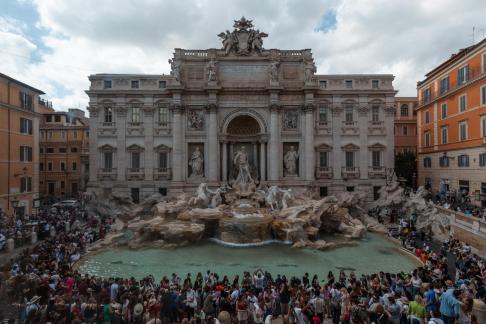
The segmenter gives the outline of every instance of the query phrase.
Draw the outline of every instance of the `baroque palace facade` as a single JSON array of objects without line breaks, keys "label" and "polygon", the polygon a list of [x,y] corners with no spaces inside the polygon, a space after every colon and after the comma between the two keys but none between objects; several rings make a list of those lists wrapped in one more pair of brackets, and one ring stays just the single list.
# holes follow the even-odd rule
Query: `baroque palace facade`
[{"label": "baroque palace facade", "polygon": [[124,193],[131,195],[135,202],[154,192],[173,195],[186,191],[191,193],[202,181],[213,187],[232,183],[237,175],[236,154],[243,151],[248,155],[251,177],[261,184],[312,189],[323,196],[344,191],[369,190],[369,200],[393,173],[394,157],[394,99],[396,92],[392,86],[393,75],[317,75],[311,50],[293,50],[263,49],[263,38],[268,35],[252,28],[252,22],[243,18],[235,22],[233,32],[219,33],[223,43],[223,49],[193,50],[176,49],[171,64],[171,75],[94,74],[89,77],[91,84],[88,91],[90,119],[90,165],[88,190],[101,194]]}]

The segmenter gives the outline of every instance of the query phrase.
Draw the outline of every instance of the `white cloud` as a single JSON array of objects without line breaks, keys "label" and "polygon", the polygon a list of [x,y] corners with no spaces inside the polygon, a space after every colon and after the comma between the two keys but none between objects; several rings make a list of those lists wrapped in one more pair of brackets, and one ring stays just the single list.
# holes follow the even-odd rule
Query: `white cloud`
[{"label": "white cloud", "polygon": [[[233,20],[243,15],[253,20],[256,27],[270,34],[264,44],[266,48],[312,48],[319,73],[393,73],[396,77],[395,88],[400,90],[399,95],[414,95],[416,82],[423,78],[424,74],[460,48],[471,44],[472,25],[485,29],[484,16],[486,4],[483,0],[469,0],[460,2],[451,0],[353,0],[307,0],[242,0],[234,1],[190,0],[170,1],[75,0],[71,1],[32,0],[40,18],[36,25],[49,32],[41,41],[52,51],[42,52],[40,62],[30,63],[27,58],[38,48],[23,34],[23,23],[0,18],[0,69],[45,91],[58,108],[85,107],[88,99],[84,92],[89,86],[87,76],[92,73],[169,73],[167,61],[172,55],[174,48],[205,48],[220,47],[220,42],[216,35],[221,31],[232,28]],[[317,30],[325,13],[331,9],[336,13],[336,26],[325,33]],[[2,51],[17,54],[13,55],[2,54]]]}]

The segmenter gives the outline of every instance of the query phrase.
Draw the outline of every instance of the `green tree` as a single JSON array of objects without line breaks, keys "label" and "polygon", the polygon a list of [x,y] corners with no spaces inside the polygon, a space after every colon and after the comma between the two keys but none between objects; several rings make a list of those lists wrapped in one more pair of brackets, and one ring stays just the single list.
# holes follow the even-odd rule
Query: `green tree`
[{"label": "green tree", "polygon": [[417,177],[417,156],[412,152],[407,151],[396,154],[395,159],[395,172],[397,176],[405,179],[406,181],[405,185],[411,188],[414,184],[413,181],[414,173]]}]

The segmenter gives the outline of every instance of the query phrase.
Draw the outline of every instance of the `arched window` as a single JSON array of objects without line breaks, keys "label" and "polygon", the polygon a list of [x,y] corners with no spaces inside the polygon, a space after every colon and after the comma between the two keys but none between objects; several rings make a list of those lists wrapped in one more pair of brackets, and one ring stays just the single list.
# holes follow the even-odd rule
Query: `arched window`
[{"label": "arched window", "polygon": [[403,117],[407,117],[409,114],[409,108],[407,104],[403,104],[401,107],[400,114]]}]

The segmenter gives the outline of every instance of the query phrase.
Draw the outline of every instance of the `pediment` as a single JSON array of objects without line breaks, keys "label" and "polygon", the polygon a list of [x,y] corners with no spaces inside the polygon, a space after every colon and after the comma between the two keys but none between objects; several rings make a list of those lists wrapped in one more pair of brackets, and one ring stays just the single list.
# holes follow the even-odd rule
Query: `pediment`
[{"label": "pediment", "polygon": [[370,144],[369,148],[375,150],[382,150],[386,149],[386,146],[380,143],[375,143],[371,145]]},{"label": "pediment", "polygon": [[170,147],[163,144],[161,144],[159,145],[155,147],[154,146],[154,151],[161,152],[166,152],[171,151],[171,148]]},{"label": "pediment", "polygon": [[132,152],[140,152],[144,150],[144,148],[136,144],[133,144],[128,147],[127,146],[127,151]]},{"label": "pediment", "polygon": [[108,152],[113,151],[117,150],[116,149],[116,147],[114,147],[108,144],[105,144],[101,146],[98,148],[102,151]]},{"label": "pediment", "polygon": [[330,151],[332,150],[332,146],[325,143],[322,143],[322,144],[315,146],[316,151]]},{"label": "pediment", "polygon": [[352,143],[349,143],[343,146],[342,147],[343,150],[348,151],[356,151],[360,149],[361,148],[357,145]]}]

